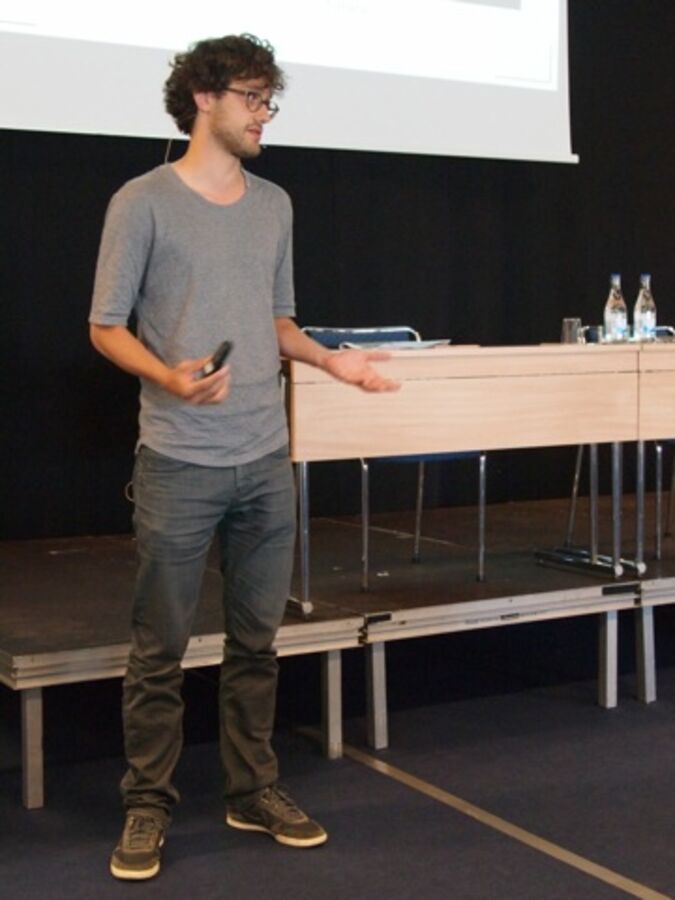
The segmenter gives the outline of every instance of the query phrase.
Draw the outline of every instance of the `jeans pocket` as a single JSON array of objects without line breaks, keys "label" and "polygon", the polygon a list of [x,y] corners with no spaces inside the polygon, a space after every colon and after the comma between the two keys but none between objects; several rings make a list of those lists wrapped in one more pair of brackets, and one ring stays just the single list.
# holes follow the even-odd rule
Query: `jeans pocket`
[{"label": "jeans pocket", "polygon": [[161,454],[142,444],[136,455],[133,473],[133,494],[135,498],[139,497],[142,490],[151,482],[155,484],[168,484],[182,472],[189,468],[190,464]]}]

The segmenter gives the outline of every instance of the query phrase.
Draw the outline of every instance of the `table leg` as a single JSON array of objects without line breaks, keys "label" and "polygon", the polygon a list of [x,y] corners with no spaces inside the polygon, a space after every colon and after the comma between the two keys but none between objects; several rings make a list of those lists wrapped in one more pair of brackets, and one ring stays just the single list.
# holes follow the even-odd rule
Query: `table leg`
[{"label": "table leg", "polygon": [[369,464],[367,459],[360,459],[361,473],[361,517],[362,539],[362,553],[361,590],[365,592],[369,590],[369,567],[370,545],[370,493]]},{"label": "table leg", "polygon": [[313,603],[309,600],[310,584],[309,509],[309,493],[308,462],[298,462],[296,466],[296,478],[298,497],[298,517],[300,568],[300,597],[290,596],[288,601],[292,608],[297,608],[304,617],[309,616],[313,610]]},{"label": "table leg", "polygon": [[615,571],[619,575],[621,568],[622,518],[622,445],[614,441],[611,446],[612,492],[612,558]]},{"label": "table leg", "polygon": [[584,445],[578,445],[577,451],[570,504],[568,515],[568,521],[564,546],[569,547],[573,547],[573,539],[576,515],[577,504],[580,486],[580,481],[583,459]]},{"label": "table leg", "polygon": [[644,562],[644,558],[645,528],[644,524],[645,518],[645,446],[644,441],[637,441],[636,491],[636,554],[635,561],[638,566]]},{"label": "table leg", "polygon": [[35,809],[44,807],[44,766],[43,743],[43,697],[41,688],[29,688],[21,691],[22,756],[23,796],[23,805],[28,809]]},{"label": "table leg", "polygon": [[655,501],[656,505],[655,517],[656,521],[655,536],[655,556],[656,560],[660,560],[662,556],[662,529],[663,525],[662,510],[663,470],[663,445],[657,442],[655,445],[656,469],[655,475],[656,479],[655,491],[656,495]]},{"label": "table leg", "polygon": [[638,542],[635,559],[623,559],[621,555],[622,533],[622,502],[623,480],[623,447],[621,443],[613,442],[612,447],[612,562],[615,573],[618,577],[627,569],[640,575],[644,574],[647,568],[644,559],[644,442],[638,442],[638,477],[636,489],[636,535]]},{"label": "table leg", "polygon": [[573,519],[572,511],[568,523],[568,528],[565,545],[551,550],[537,550],[535,555],[541,564],[575,568],[579,570],[606,574],[618,578],[624,574],[624,565],[633,568],[640,572],[644,571],[644,563],[621,559],[622,497],[622,444],[612,443],[612,555],[599,554],[598,497],[599,493],[598,466],[598,444],[589,444],[590,520],[590,542],[589,549],[571,546]]},{"label": "table leg", "polygon": [[597,565],[599,558],[599,516],[598,512],[599,482],[598,445],[593,444],[589,446],[589,487],[590,501],[589,505],[590,513],[590,557],[593,565]]},{"label": "table leg", "polygon": [[486,469],[487,461],[485,452],[481,451],[479,458],[479,555],[477,579],[480,583],[485,580],[485,554],[486,514],[485,510],[486,504]]}]

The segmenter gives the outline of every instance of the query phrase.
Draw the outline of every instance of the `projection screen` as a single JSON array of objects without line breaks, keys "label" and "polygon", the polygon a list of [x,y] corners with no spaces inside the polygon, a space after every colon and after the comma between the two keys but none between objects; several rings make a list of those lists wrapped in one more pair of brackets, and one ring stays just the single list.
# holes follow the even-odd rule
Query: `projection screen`
[{"label": "projection screen", "polygon": [[119,0],[106,6],[80,0],[0,0],[0,128],[162,138],[179,136],[162,105],[162,89],[173,53],[204,37],[249,32],[270,40],[288,77],[288,88],[280,98],[281,113],[265,131],[265,143],[272,145],[564,162],[576,161],[570,145],[566,0],[422,0],[395,4],[388,0],[261,0],[251,5],[204,1],[173,8],[139,0]]}]

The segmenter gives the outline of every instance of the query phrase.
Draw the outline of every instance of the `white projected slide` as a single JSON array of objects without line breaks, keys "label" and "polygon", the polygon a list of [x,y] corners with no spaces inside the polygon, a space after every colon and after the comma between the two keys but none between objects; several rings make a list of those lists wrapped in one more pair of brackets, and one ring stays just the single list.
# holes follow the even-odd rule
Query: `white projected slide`
[{"label": "white projected slide", "polygon": [[[227,11],[227,33],[273,34],[277,55],[286,62],[376,72],[494,84],[516,84],[534,88],[555,89],[558,30],[556,3],[534,2],[505,6],[447,0],[415,0],[415,16],[397,14],[389,0],[287,0],[280,2],[257,2],[250,11]],[[0,4],[1,20],[6,29],[21,33],[133,46],[177,50],[205,36],[223,33],[223,3],[203,3],[199,14],[199,33],[195,32],[195,16],[191,9],[167,9],[158,17],[156,7],[144,7],[133,0],[120,0],[106,8],[81,0],[62,0],[58,3],[36,0],[24,3]]]},{"label": "white projected slide", "polygon": [[0,84],[0,127],[160,137],[177,135],[162,107],[161,91],[173,53],[204,37],[250,32],[270,40],[288,77],[288,88],[281,100],[282,112],[265,134],[268,144],[567,161],[572,159],[569,141],[567,78],[566,0],[420,0],[392,5],[391,0],[265,0],[231,9],[210,0],[178,9],[125,0],[106,6],[73,0],[0,0],[0,65],[7,70]]}]

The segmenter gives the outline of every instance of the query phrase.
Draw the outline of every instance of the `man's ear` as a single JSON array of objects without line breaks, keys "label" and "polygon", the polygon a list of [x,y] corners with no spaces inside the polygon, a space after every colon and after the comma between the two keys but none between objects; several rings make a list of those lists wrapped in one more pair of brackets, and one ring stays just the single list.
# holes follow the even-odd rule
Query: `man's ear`
[{"label": "man's ear", "polygon": [[198,111],[205,112],[209,112],[211,108],[215,95],[211,92],[193,92],[193,98]]}]

